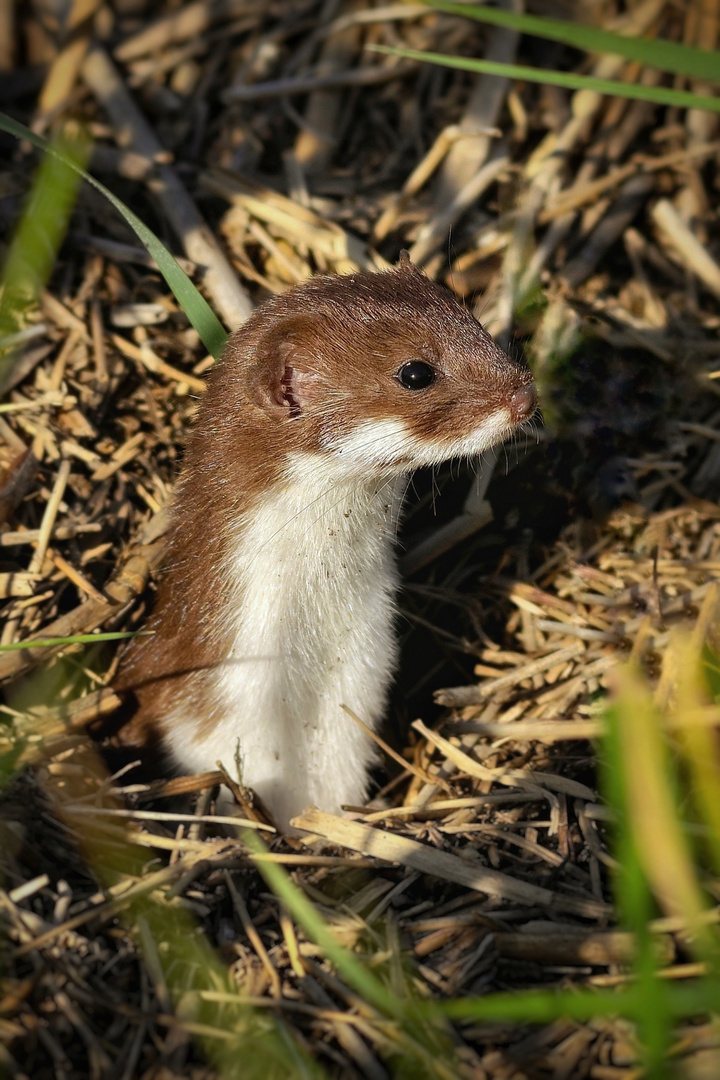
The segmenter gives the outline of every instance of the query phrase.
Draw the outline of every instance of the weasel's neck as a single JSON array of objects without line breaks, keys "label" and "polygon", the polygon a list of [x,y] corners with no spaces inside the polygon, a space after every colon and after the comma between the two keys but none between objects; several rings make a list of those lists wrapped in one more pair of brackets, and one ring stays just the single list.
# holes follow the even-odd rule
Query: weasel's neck
[{"label": "weasel's neck", "polygon": [[334,604],[342,603],[344,585],[370,574],[381,572],[392,560],[391,546],[396,534],[404,481],[396,479],[374,482],[339,479],[309,456],[293,469],[292,479],[279,481],[255,498],[249,510],[231,531],[222,573],[230,594],[236,586],[244,594],[238,598],[244,608],[253,611],[255,606],[246,602],[244,596],[251,592],[257,596],[258,608],[292,605],[295,598],[304,605],[316,591],[331,596]]},{"label": "weasel's neck", "polygon": [[215,484],[181,491],[176,512],[178,526],[169,551],[168,565],[172,574],[162,586],[153,627],[159,642],[185,636],[189,624],[195,628],[194,658],[199,669],[221,663],[233,649],[240,633],[248,642],[260,623],[269,634],[271,624],[282,637],[289,622],[299,621],[293,633],[305,638],[313,618],[332,623],[335,608],[351,602],[355,588],[370,592],[376,575],[395,577],[392,543],[396,534],[405,478],[369,481],[344,475],[332,460],[318,455],[297,455],[288,460],[282,474],[261,490],[236,479],[244,497],[238,506],[231,503],[232,483],[229,477],[223,481],[226,506],[221,510]]}]

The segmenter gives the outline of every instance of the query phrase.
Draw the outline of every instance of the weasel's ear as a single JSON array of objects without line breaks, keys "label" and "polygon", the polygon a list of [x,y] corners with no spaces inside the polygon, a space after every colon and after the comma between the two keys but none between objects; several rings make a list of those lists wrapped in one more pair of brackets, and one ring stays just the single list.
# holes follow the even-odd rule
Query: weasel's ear
[{"label": "weasel's ear", "polygon": [[286,317],[260,337],[249,368],[248,375],[252,396],[265,411],[277,419],[299,417],[312,401],[321,378],[313,363],[319,350],[313,348],[313,342],[321,331],[318,318],[312,314]]}]

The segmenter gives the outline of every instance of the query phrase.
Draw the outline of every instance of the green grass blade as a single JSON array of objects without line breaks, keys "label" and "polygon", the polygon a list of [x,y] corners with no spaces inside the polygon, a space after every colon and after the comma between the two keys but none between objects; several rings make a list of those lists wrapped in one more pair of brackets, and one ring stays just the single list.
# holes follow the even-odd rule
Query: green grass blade
[{"label": "green grass blade", "polygon": [[[342,946],[313,906],[299,889],[295,887],[281,867],[276,864],[258,858],[256,865],[268,884],[308,935],[313,940],[320,946],[347,983],[369,1003],[387,1016],[400,1017],[404,1011],[400,1002],[355,956]],[[243,834],[244,842],[254,854],[262,856],[267,851],[257,836],[246,830]]]},{"label": "green grass blade", "polygon": [[0,112],[0,129],[20,139],[27,140],[41,150],[62,162],[99,191],[118,211],[134,231],[149,253],[155,260],[164,278],[190,322],[198,332],[205,346],[213,356],[218,357],[222,352],[227,336],[221,324],[208,304],[174,258],[167,250],[157,236],[112,192],[70,158],[20,123]]},{"label": "green grass blade", "polygon": [[[644,988],[636,982],[615,990],[587,989],[514,991],[429,1003],[419,1008],[429,1014],[438,1012],[456,1021],[493,1021],[523,1023],[550,1023],[562,1017],[585,1022],[596,1016],[620,1015],[632,1020],[642,1017],[645,1011]],[[717,978],[707,977],[690,983],[668,980],[667,997],[669,1011],[676,1020],[692,1018],[720,1010],[720,982]]]},{"label": "green grass blade", "polygon": [[[229,977],[227,969],[189,913],[166,902],[154,902],[152,898],[140,897],[134,903],[123,920],[128,928],[135,928],[145,961],[151,971],[161,969],[181,1024],[187,1023],[189,1032],[198,1043],[207,1059],[217,1071],[218,1080],[283,1080],[288,1077],[322,1080],[326,1074],[294,1040],[276,1017],[255,1009],[245,1003],[242,994]],[[223,991],[224,1003],[212,1001],[212,991]]]},{"label": "green grass blade", "polygon": [[[17,354],[16,337],[29,325],[32,311],[36,309],[40,296],[48,281],[65,235],[76,200],[80,179],[76,171],[87,162],[91,148],[85,139],[70,140],[62,135],[57,136],[52,145],[56,153],[45,157],[34,177],[30,193],[11,241],[2,274],[2,293],[0,301],[0,394],[8,383]],[[60,159],[74,163],[74,169]]]},{"label": "green grass blade", "polygon": [[653,900],[638,848],[637,825],[633,812],[632,791],[636,759],[628,760],[624,738],[623,724],[633,725],[638,714],[644,712],[651,715],[652,703],[649,690],[628,672],[616,690],[616,699],[606,711],[607,735],[604,744],[604,789],[616,816],[614,853],[620,867],[614,878],[614,887],[622,919],[636,937],[637,949],[633,969],[639,994],[635,1016],[641,1040],[644,1062],[653,1077],[662,1080],[666,1072],[664,1063],[672,1031],[672,1015],[669,1005],[666,985],[659,979],[650,926],[653,910]]},{"label": "green grass blade", "polygon": [[431,0],[425,0],[433,9],[505,27],[595,53],[606,53],[618,55],[656,69],[707,81],[720,82],[720,52],[701,49],[674,42],[647,38],[626,36],[597,27],[552,18],[518,14],[503,9]]},{"label": "green grass blade", "polygon": [[[96,828],[91,816],[82,823],[73,817],[73,829],[84,856],[105,890],[123,882],[130,886],[127,907],[119,909],[117,916],[127,932],[137,939],[149,977],[165,987],[180,1030],[184,1029],[199,1046],[218,1080],[283,1080],[292,1076],[302,1080],[324,1080],[326,1074],[276,1016],[253,1008],[244,1000],[242,991],[190,912],[173,901],[165,883],[146,893],[141,884],[147,869],[147,849],[135,846],[129,833],[124,840],[115,836],[109,843],[106,834]],[[207,1070],[197,1069],[198,1075],[210,1075]],[[192,1070],[181,1075],[196,1075]]]},{"label": "green grass blade", "polygon": [[[689,722],[694,711],[709,700],[717,706],[720,701],[717,685],[718,659],[708,640],[703,648],[690,657],[691,662],[685,665],[681,672],[678,689],[678,713],[689,720],[677,731],[677,745],[689,771],[689,792],[700,822],[705,828],[704,846],[713,862],[715,875],[720,875],[720,804],[718,800],[718,783],[720,779],[720,749],[717,738],[717,728]],[[715,969],[720,972],[720,956],[714,958]]]},{"label": "green grass blade", "polygon": [[549,71],[526,66],[458,57],[415,50],[394,48],[386,46],[372,46],[374,51],[396,55],[415,60],[429,62],[451,68],[485,74],[499,75],[509,78],[579,90],[586,89],[605,94],[681,108],[692,108],[720,113],[720,99],[668,88],[655,87],[604,79],[572,73]]},{"label": "green grass blade", "polygon": [[43,639],[32,639],[0,646],[0,652],[26,649],[61,646],[66,645],[92,643],[120,640],[137,636],[137,632],[133,631],[122,632],[118,631],[93,634],[85,634]]},{"label": "green grass blade", "polygon": [[[254,862],[270,887],[312,941],[316,942],[344,980],[367,1004],[389,1019],[390,1026],[383,1026],[386,1043],[385,1052],[392,1067],[392,1075],[432,1078],[436,1080],[452,1080],[457,1074],[453,1048],[445,1018],[440,1011],[430,1009],[413,993],[411,981],[402,979],[400,971],[394,988],[389,988],[353,953],[339,942],[316,909],[280,866],[260,857]],[[255,832],[244,830],[243,841],[255,855],[262,856],[267,850]]]}]

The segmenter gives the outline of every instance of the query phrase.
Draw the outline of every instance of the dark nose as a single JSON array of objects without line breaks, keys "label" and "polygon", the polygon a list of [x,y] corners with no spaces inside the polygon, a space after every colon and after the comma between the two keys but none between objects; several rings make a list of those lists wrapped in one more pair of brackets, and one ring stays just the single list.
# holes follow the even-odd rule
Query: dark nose
[{"label": "dark nose", "polygon": [[509,407],[514,421],[520,422],[531,417],[535,411],[537,404],[537,395],[534,383],[531,382],[522,386],[513,393],[509,401]]}]

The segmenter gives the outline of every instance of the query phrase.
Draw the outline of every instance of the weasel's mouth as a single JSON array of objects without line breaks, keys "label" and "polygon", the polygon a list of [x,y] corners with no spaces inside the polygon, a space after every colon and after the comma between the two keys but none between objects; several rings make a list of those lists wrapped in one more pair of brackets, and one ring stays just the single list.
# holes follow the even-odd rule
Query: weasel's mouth
[{"label": "weasel's mouth", "polygon": [[[530,418],[535,408],[534,388],[530,385],[517,394],[512,406],[508,403],[500,407],[473,426],[456,424],[454,433],[442,437],[422,435],[413,431],[410,425],[400,419],[390,418],[363,422],[350,433],[328,439],[323,448],[346,463],[350,470],[358,474],[398,474],[412,471],[417,468],[436,465],[455,458],[476,458],[515,433],[520,425]],[[465,426],[465,434],[458,434],[456,429]]]}]

